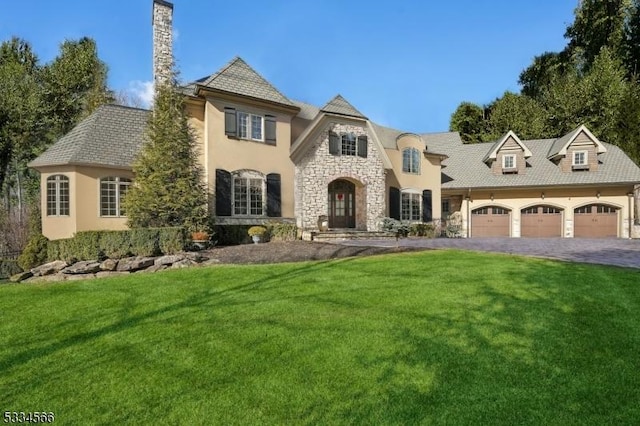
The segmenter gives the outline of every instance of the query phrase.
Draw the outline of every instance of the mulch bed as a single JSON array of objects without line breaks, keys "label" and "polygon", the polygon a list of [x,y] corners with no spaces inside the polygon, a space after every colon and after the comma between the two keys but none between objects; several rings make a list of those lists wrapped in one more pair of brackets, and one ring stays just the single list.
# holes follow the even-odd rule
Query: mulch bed
[{"label": "mulch bed", "polygon": [[220,263],[233,264],[262,264],[336,259],[349,257],[366,256],[422,250],[418,248],[402,247],[365,247],[315,242],[297,241],[273,242],[259,244],[246,244],[234,246],[217,247],[202,252],[204,255],[212,259],[217,259]]}]

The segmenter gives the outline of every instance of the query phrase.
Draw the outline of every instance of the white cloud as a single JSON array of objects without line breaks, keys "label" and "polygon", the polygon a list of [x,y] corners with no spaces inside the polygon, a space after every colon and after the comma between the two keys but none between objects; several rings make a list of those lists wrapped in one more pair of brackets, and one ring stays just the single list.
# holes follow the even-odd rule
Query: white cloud
[{"label": "white cloud", "polygon": [[130,82],[128,92],[135,98],[140,100],[144,107],[149,108],[153,105],[154,89],[154,85],[153,81],[142,81],[136,80]]}]

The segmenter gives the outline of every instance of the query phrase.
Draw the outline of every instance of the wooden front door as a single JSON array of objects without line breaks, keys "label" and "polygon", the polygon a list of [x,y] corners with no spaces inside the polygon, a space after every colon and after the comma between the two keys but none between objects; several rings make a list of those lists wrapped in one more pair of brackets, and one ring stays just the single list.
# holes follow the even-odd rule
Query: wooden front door
[{"label": "wooden front door", "polygon": [[328,206],[329,228],[355,228],[355,184],[345,180],[339,179],[330,183],[328,187]]}]

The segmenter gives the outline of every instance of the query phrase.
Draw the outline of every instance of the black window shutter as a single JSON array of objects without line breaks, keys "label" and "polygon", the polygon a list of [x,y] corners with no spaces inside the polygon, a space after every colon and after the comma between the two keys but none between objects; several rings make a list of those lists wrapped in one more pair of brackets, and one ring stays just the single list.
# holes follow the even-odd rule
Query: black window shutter
[{"label": "black window shutter", "polygon": [[423,222],[430,222],[433,220],[432,199],[432,190],[423,190],[422,197],[422,218]]},{"label": "black window shutter", "polygon": [[265,115],[265,140],[266,144],[272,145],[276,145],[276,117],[269,115]]},{"label": "black window shutter", "polygon": [[233,137],[237,137],[237,125],[236,110],[233,108],[225,108],[225,135]]},{"label": "black window shutter", "polygon": [[267,175],[267,217],[282,217],[281,208],[281,178],[280,174],[276,173],[272,173]]},{"label": "black window shutter", "polygon": [[333,132],[329,132],[329,150],[330,154],[337,155],[340,153],[340,140],[339,135]]},{"label": "black window shutter", "polygon": [[231,197],[232,187],[232,177],[230,172],[222,169],[216,169],[216,180],[215,184],[216,204],[216,216],[232,216],[232,201]]},{"label": "black window shutter", "polygon": [[358,136],[357,141],[357,154],[358,156],[363,158],[367,158],[368,143],[368,139],[367,136],[363,135],[364,136]]},{"label": "black window shutter", "polygon": [[393,219],[400,220],[400,190],[394,187],[390,187],[389,192],[389,216]]}]

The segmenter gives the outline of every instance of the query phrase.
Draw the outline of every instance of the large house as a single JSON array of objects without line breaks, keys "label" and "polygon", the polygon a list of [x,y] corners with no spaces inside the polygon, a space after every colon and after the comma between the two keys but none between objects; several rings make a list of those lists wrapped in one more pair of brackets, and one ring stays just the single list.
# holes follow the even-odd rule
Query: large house
[{"label": "large house", "polygon": [[[438,222],[459,211],[462,236],[542,237],[631,237],[634,223],[633,189],[640,181],[640,169],[618,148],[600,141],[584,125],[557,139],[523,140],[511,131],[494,143],[463,145],[458,133],[419,134],[397,130],[375,124],[339,94],[320,107],[289,99],[240,58],[235,58],[215,73],[182,87],[191,124],[195,130],[206,181],[211,197],[210,209],[218,224],[255,224],[270,220],[291,221],[304,230],[317,230],[320,216],[327,215],[330,229],[376,230],[383,216],[414,222]],[[144,141],[144,127],[150,111],[113,105],[102,106],[30,164],[41,173],[43,234],[50,239],[66,238],[85,230],[125,229],[128,224],[120,202],[135,178],[131,166]],[[154,74],[157,82],[168,78],[172,61],[172,4],[162,0],[153,0]]]}]

